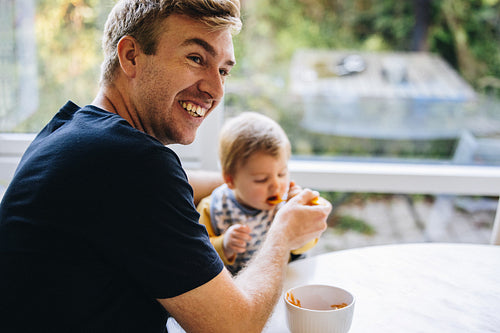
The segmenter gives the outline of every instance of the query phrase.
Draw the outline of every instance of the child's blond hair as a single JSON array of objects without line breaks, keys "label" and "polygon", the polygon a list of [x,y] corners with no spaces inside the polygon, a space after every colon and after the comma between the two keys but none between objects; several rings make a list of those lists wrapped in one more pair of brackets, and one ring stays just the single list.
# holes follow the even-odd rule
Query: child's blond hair
[{"label": "child's blond hair", "polygon": [[276,157],[285,154],[285,158],[289,160],[291,153],[291,146],[286,134],[279,124],[270,118],[261,114],[254,112],[243,112],[237,116],[226,121],[220,133],[219,142],[219,155],[222,171],[224,175],[234,176],[239,165],[245,164],[249,157],[258,151]]}]

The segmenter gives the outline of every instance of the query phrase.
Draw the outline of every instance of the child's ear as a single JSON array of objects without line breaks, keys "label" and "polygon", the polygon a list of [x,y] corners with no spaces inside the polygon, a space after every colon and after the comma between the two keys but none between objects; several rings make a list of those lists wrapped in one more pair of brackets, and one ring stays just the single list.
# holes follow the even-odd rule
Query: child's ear
[{"label": "child's ear", "polygon": [[223,177],[224,181],[226,184],[230,189],[234,189],[234,185],[233,178],[231,175],[227,174],[223,174]]}]

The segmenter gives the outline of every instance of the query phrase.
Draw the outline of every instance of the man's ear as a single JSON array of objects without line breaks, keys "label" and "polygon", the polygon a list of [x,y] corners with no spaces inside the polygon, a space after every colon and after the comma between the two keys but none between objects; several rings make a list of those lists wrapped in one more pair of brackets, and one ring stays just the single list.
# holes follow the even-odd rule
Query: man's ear
[{"label": "man's ear", "polygon": [[117,49],[120,66],[125,74],[131,78],[135,78],[137,71],[137,64],[136,59],[141,51],[139,46],[137,42],[133,37],[129,36],[125,36],[120,39],[117,46]]},{"label": "man's ear", "polygon": [[234,189],[234,185],[233,178],[231,175],[224,173],[223,175],[223,179],[226,184],[230,189]]}]

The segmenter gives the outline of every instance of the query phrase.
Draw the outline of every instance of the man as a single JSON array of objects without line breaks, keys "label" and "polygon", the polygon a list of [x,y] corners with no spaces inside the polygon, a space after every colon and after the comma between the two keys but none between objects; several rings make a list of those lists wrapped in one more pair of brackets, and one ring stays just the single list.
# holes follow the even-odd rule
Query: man
[{"label": "man", "polygon": [[238,0],[206,0],[202,1],[129,0],[118,2],[106,22],[103,44],[105,56],[99,93],[91,105],[81,108],[69,101],[40,133],[26,152],[4,197],[0,210],[0,332],[164,332],[168,315],[172,316],[189,332],[261,332],[280,294],[286,265],[290,251],[319,236],[326,227],[325,220],[332,207],[306,205],[318,195],[306,189],[294,197],[277,215],[261,251],[247,268],[233,280],[211,245],[193,204],[193,191],[176,155],[164,145],[175,143],[189,144],[193,141],[197,128],[222,99],[224,80],[235,63],[231,34],[240,28]]}]

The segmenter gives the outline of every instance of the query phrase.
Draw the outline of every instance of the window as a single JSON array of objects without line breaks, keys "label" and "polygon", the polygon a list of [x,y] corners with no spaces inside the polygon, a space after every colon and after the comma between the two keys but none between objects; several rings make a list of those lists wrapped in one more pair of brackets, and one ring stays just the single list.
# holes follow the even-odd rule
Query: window
[{"label": "window", "polygon": [[21,120],[37,110],[38,102],[37,66],[34,30],[34,20],[35,12],[33,3],[29,2],[0,1],[0,8],[1,35],[0,54],[0,131],[5,131],[15,127]]},{"label": "window", "polygon": [[0,4],[1,8],[2,40],[0,93],[5,97],[0,104],[0,132],[38,132],[41,128],[69,98],[78,104],[89,103],[95,96],[99,74],[99,66],[102,60],[100,45],[100,35],[106,15],[114,1],[110,0],[92,0],[72,1],[24,0],[9,1],[1,0]]},{"label": "window", "polygon": [[[456,163],[455,153],[463,133],[468,132],[479,138],[499,138],[500,106],[498,101],[500,82],[500,60],[490,56],[500,53],[499,1],[476,2],[464,1],[342,1],[287,1],[258,0],[243,2],[244,31],[236,38],[238,66],[227,86],[226,115],[249,109],[266,113],[279,121],[290,135],[295,156],[335,159],[391,161],[395,160]],[[473,164],[498,162],[470,156]],[[464,165],[465,159],[459,158]]]},{"label": "window", "polygon": [[[0,0],[0,190],[6,187],[22,154],[36,134],[69,98],[80,106],[90,103],[95,97],[102,59],[101,42],[102,27],[115,0],[64,0],[60,1],[42,0]],[[186,167],[212,169],[217,169],[215,136],[210,134],[218,131],[223,116],[220,110],[212,115],[200,129],[195,143],[189,146],[174,145],[173,147],[181,156]],[[206,143],[201,150],[201,142]]]},{"label": "window", "polygon": [[[295,177],[303,185],[324,190],[374,192],[438,193],[442,192],[494,195],[500,186],[500,105],[500,58],[492,55],[500,55],[500,1],[445,0],[441,1],[354,0],[350,1],[289,0],[241,0],[244,29],[235,39],[237,63],[227,84],[224,106],[203,125],[194,144],[188,147],[173,145],[187,167],[217,169],[216,134],[224,118],[246,110],[262,112],[277,120],[286,130],[292,142],[294,156],[290,167]],[[35,134],[69,98],[80,105],[89,103],[95,97],[102,58],[100,46],[101,30],[114,0],[13,0],[0,0],[0,186],[6,186],[20,156]]]},{"label": "window", "polygon": [[297,183],[326,191],[427,194],[466,194],[498,196],[500,149],[499,59],[491,56],[500,53],[499,1],[393,1],[389,0],[319,1],[286,1],[257,0],[244,2],[244,30],[236,39],[238,66],[227,86],[224,115],[230,116],[244,110],[262,111],[275,119],[283,126],[291,139],[294,156],[289,166]]}]

